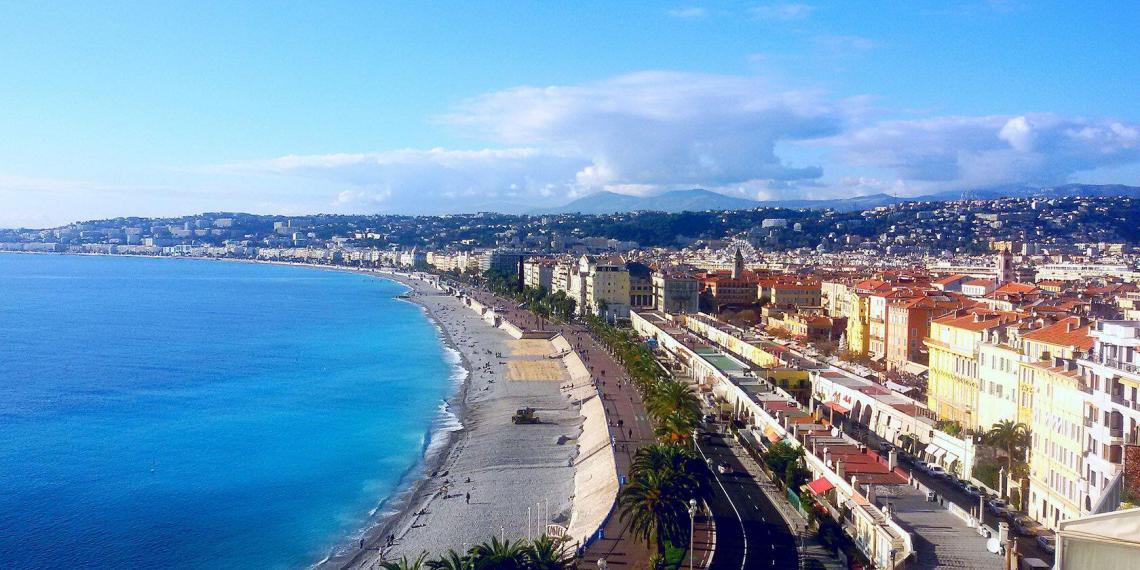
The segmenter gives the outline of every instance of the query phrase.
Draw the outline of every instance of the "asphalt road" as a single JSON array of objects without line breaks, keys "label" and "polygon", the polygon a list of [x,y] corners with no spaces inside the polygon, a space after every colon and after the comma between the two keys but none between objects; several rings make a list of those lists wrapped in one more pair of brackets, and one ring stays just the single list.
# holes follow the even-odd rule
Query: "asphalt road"
[{"label": "asphalt road", "polygon": [[[953,483],[940,477],[933,476],[916,469],[910,464],[903,460],[902,466],[911,472],[915,478],[942,497],[968,512],[976,512],[979,502],[978,498],[969,495],[962,491]],[[1054,560],[1054,556],[1044,551],[1036,541],[1036,537],[1032,535],[1020,535],[1011,525],[1010,530],[1011,536],[1018,536],[1018,550],[1023,557],[1038,558],[1051,565]],[[848,430],[848,434],[867,445],[877,448],[881,441],[874,433],[869,435],[866,429],[859,429],[853,432]],[[986,525],[997,531],[1000,519],[984,508],[983,520]],[[868,441],[874,439],[874,444]]]},{"label": "asphalt road", "polygon": [[[705,457],[713,461],[714,471],[713,497],[709,502],[717,527],[717,544],[711,570],[737,570],[759,568],[793,569],[798,567],[798,555],[794,535],[775,506],[771,503],[758,484],[747,472],[730,448],[724,437],[714,434],[706,434],[698,448]],[[714,467],[723,463],[733,468],[730,474],[721,474]]]}]

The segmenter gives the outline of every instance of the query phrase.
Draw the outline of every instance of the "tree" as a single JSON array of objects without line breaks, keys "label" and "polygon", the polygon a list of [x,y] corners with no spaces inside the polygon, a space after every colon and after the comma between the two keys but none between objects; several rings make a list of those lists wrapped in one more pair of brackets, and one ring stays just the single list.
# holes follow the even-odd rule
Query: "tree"
[{"label": "tree", "polygon": [[405,555],[398,561],[382,562],[380,566],[383,570],[424,570],[428,567],[425,563],[427,556],[427,551],[420,554],[416,559],[410,559]]},{"label": "tree", "polygon": [[518,542],[512,542],[508,539],[501,541],[496,537],[492,537],[489,541],[484,542],[471,548],[468,553],[473,562],[473,569],[478,570],[525,570],[527,566],[527,556],[522,544]]},{"label": "tree", "polygon": [[428,570],[472,570],[474,567],[474,562],[468,555],[462,554],[450,548],[447,553],[437,559],[430,560],[426,563]]},{"label": "tree", "polygon": [[801,462],[805,453],[803,448],[794,446],[784,440],[771,445],[765,457],[765,463],[772,472],[779,475],[785,486],[792,487],[798,486],[800,479],[804,477]]},{"label": "tree", "polygon": [[618,498],[620,512],[618,520],[627,524],[633,537],[644,540],[647,546],[655,544],[657,553],[664,553],[666,541],[680,541],[685,535],[688,518],[687,505],[685,499],[674,494],[672,474],[664,471],[649,471],[633,474],[630,481],[622,490]]},{"label": "tree", "polygon": [[1029,444],[1029,430],[1025,424],[1011,420],[1004,420],[994,424],[985,435],[986,441],[991,445],[1005,450],[1007,454],[1007,473],[1013,473],[1015,456],[1021,456],[1022,451]]},{"label": "tree", "polygon": [[678,445],[687,445],[691,440],[693,431],[697,425],[696,418],[682,412],[675,412],[656,421],[655,433],[661,441],[669,444]]},{"label": "tree", "polygon": [[647,410],[654,418],[659,420],[675,414],[691,417],[695,419],[699,417],[701,406],[700,400],[688,384],[672,380],[666,380],[656,384],[650,394],[647,403]]},{"label": "tree", "polygon": [[527,560],[527,569],[532,570],[563,570],[571,568],[574,562],[573,554],[565,548],[564,539],[556,539],[546,536],[542,536],[525,547],[525,552]]}]

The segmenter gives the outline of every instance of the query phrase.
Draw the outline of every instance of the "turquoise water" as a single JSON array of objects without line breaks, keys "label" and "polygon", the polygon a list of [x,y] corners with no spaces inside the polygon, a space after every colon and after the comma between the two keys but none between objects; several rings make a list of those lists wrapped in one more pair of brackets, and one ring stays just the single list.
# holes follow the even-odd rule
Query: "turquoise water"
[{"label": "turquoise water", "polygon": [[301,268],[190,260],[0,254],[0,566],[19,568],[292,568],[309,566],[366,524],[379,499],[392,493],[423,452],[428,432],[452,386],[453,359],[439,343],[437,332],[418,307],[393,298],[405,288],[389,281],[346,273]]}]

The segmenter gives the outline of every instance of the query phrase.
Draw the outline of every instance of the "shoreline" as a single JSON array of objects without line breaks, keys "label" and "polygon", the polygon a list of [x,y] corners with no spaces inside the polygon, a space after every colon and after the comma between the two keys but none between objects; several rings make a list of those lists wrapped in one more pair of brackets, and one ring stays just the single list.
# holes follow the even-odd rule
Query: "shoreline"
[{"label": "shoreline", "polygon": [[[444,401],[446,411],[455,417],[459,427],[450,430],[438,415],[428,429],[428,435],[418,460],[405,471],[392,494],[380,500],[370,516],[373,520],[361,530],[362,536],[356,540],[363,540],[363,549],[344,540],[333,547],[333,552],[310,568],[345,568],[354,566],[373,555],[378,557],[386,552],[385,539],[405,519],[412,515],[412,509],[425,498],[425,487],[455,449],[458,440],[465,436],[464,418],[465,404],[473,371],[469,361],[437,314],[426,304],[419,301],[420,287],[428,287],[423,281],[389,272],[346,269],[348,272],[365,274],[399,283],[408,289],[396,297],[419,307],[437,331],[444,350],[454,353],[459,360],[451,365],[462,373],[462,377],[454,381],[453,389]],[[339,269],[334,267],[311,266],[320,269]],[[335,552],[347,548],[348,552]]]}]

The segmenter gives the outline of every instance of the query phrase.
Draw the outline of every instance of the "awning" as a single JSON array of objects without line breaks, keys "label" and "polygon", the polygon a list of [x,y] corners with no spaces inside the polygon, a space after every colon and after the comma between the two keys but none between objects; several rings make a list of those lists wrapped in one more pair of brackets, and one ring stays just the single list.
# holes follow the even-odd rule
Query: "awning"
[{"label": "awning", "polygon": [[885,353],[883,354],[877,355],[872,357],[871,360],[874,362],[878,362],[882,361],[885,357]]},{"label": "awning", "polygon": [[781,438],[774,428],[770,426],[765,426],[763,431],[765,436],[770,442],[775,443],[781,440]]},{"label": "awning", "polygon": [[911,391],[915,390],[915,388],[901,384],[888,380],[885,384],[886,387],[892,390],[900,393],[905,394]]},{"label": "awning", "polygon": [[836,412],[843,413],[849,413],[850,409],[843,406],[837,403],[833,402],[825,402],[825,406],[831,409]]},{"label": "awning", "polygon": [[[931,446],[928,446],[927,451],[937,462],[940,458],[947,452],[945,450],[939,447],[932,444]],[[930,448],[933,447],[933,450]]]},{"label": "awning", "polygon": [[917,376],[921,376],[928,373],[929,369],[928,367],[912,361],[908,361],[900,367],[904,372]]},{"label": "awning", "polygon": [[825,478],[821,477],[808,484],[809,490],[815,495],[821,495],[834,488],[834,485]]},{"label": "awning", "polygon": [[944,460],[947,465],[951,464],[958,460],[958,457],[954,454],[953,454],[946,450]]}]

